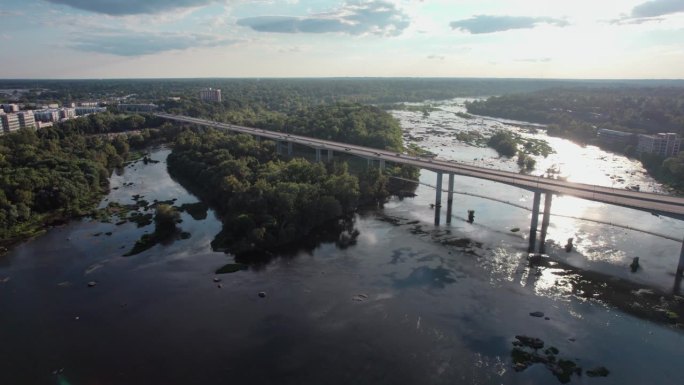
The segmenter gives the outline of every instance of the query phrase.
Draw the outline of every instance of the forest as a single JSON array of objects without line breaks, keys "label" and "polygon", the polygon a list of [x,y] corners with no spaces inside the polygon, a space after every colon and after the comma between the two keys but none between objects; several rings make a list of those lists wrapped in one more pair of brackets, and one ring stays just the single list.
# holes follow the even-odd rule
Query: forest
[{"label": "forest", "polygon": [[[223,101],[253,106],[279,112],[290,112],[304,107],[333,104],[340,102],[371,104],[413,102],[421,102],[427,100],[439,100],[467,96],[488,96],[519,92],[529,92],[557,86],[575,85],[598,86],[607,83],[599,81],[543,80],[535,79],[404,78],[332,78],[310,79],[280,79],[274,78],[248,79],[210,78],[206,79],[112,79],[90,80],[0,80],[0,89],[19,89],[29,91],[15,101],[52,101],[69,102],[83,100],[135,101],[158,102],[173,96],[196,101],[200,89],[210,87],[222,89]],[[609,84],[618,86],[634,82],[615,82]]]},{"label": "forest", "polygon": [[281,160],[276,157],[273,142],[258,142],[250,136],[230,134],[212,129],[183,131],[176,139],[173,152],[168,157],[169,172],[187,188],[215,208],[223,222],[223,230],[213,242],[213,248],[227,251],[242,257],[276,250],[300,241],[311,234],[337,225],[339,220],[352,214],[360,204],[382,202],[388,195],[388,178],[376,169],[370,169],[356,176],[349,173],[347,164],[342,162],[316,163],[300,158]]},{"label": "forest", "polygon": [[[93,118],[80,118],[57,126],[38,130],[24,129],[0,136],[0,246],[4,247],[42,230],[43,226],[90,214],[92,209],[109,187],[109,177],[113,169],[123,165],[132,150],[140,149],[152,143],[165,140],[175,135],[175,127],[143,129],[132,135],[84,135],[84,133],[103,132],[96,122],[105,119],[108,128],[126,125],[129,120],[138,118],[123,115],[114,117],[104,115]],[[140,127],[150,127],[156,121],[141,117]]]}]

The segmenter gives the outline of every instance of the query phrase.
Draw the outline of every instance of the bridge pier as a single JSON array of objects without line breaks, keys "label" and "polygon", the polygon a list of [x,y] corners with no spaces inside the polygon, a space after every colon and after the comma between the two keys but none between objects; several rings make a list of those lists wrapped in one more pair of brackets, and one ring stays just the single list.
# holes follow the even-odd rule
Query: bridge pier
[{"label": "bridge pier", "polygon": [[533,206],[529,236],[529,242],[528,253],[536,253],[536,240],[538,221],[539,214],[540,210],[541,192],[539,191],[534,191]]},{"label": "bridge pier", "polygon": [[384,171],[385,167],[385,161],[384,159],[380,159],[379,162],[379,167],[380,171]]},{"label": "bridge pier", "polygon": [[332,162],[333,160],[333,151],[329,149],[328,151],[327,149],[327,158],[328,162]]},{"label": "bridge pier", "polygon": [[440,226],[441,206],[442,184],[442,173],[437,171],[436,193],[435,204],[434,208],[435,212],[435,217],[434,222],[435,226]]},{"label": "bridge pier", "polygon": [[454,174],[449,172],[448,185],[447,208],[447,215],[446,222],[447,224],[451,224],[452,220],[452,208],[453,204],[454,182]]},{"label": "bridge pier", "polygon": [[280,141],[276,141],[276,153],[278,156],[282,155],[282,143]]},{"label": "bridge pier", "polygon": [[293,146],[292,142],[287,142],[287,152],[288,156],[292,156],[293,152]]},{"label": "bridge pier", "polygon": [[322,160],[321,153],[321,149],[317,148],[315,149],[316,155],[316,162],[321,162]]},{"label": "bridge pier", "polygon": [[548,227],[550,223],[551,206],[553,194],[550,192],[546,192],[545,194],[544,209],[541,232],[540,236],[539,253],[544,254],[545,252],[545,244]]},{"label": "bridge pier", "polygon": [[676,275],[676,277],[682,278],[684,275],[684,243],[683,243],[681,248],[679,261],[677,270]]}]

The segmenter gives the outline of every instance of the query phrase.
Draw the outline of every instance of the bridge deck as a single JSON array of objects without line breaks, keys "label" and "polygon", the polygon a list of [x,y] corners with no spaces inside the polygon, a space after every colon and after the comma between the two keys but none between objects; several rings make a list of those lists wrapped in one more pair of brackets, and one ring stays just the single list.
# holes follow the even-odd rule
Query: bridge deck
[{"label": "bridge deck", "polygon": [[646,211],[679,219],[684,218],[684,198],[665,195],[612,188],[545,178],[469,165],[453,161],[416,157],[389,151],[321,139],[223,123],[185,116],[157,113],[156,116],[175,121],[219,128],[275,140],[290,142],[316,148],[350,154],[369,159],[383,160],[397,164],[405,164],[437,172],[450,173],[498,182],[532,191],[549,192]]}]

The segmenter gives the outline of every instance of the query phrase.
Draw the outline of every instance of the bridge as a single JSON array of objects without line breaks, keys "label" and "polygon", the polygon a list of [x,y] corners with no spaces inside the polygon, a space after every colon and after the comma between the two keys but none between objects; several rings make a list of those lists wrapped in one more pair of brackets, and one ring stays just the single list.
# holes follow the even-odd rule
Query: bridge
[{"label": "bridge", "polygon": [[[296,144],[310,147],[316,151],[316,160],[321,162],[324,150],[331,161],[335,152],[358,156],[372,162],[377,161],[380,168],[384,168],[386,162],[401,165],[409,165],[435,172],[437,176],[435,204],[435,225],[439,225],[441,220],[442,187],[444,173],[448,176],[446,223],[451,223],[453,202],[454,176],[458,175],[484,179],[517,187],[534,193],[528,252],[533,253],[544,253],[546,235],[549,224],[553,195],[567,195],[593,201],[645,211],[678,219],[684,219],[684,198],[651,193],[571,182],[492,169],[457,162],[417,156],[412,156],[396,152],[298,135],[230,124],[185,116],[162,113],[154,113],[157,117],[183,123],[212,127],[272,140],[276,142],[278,154],[286,150],[288,154],[292,154],[292,145]],[[538,249],[536,236],[542,195],[544,195],[544,208]],[[680,253],[677,275],[681,277],[684,273],[684,243]]]}]

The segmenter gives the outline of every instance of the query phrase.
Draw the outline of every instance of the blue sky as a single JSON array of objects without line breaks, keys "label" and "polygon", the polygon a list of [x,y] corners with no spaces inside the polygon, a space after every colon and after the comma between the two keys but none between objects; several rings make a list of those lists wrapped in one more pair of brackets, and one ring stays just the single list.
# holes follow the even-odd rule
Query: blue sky
[{"label": "blue sky", "polygon": [[464,77],[602,78],[684,78],[684,0],[349,0],[256,0],[4,0],[0,12],[0,78],[265,77],[356,76]]}]

